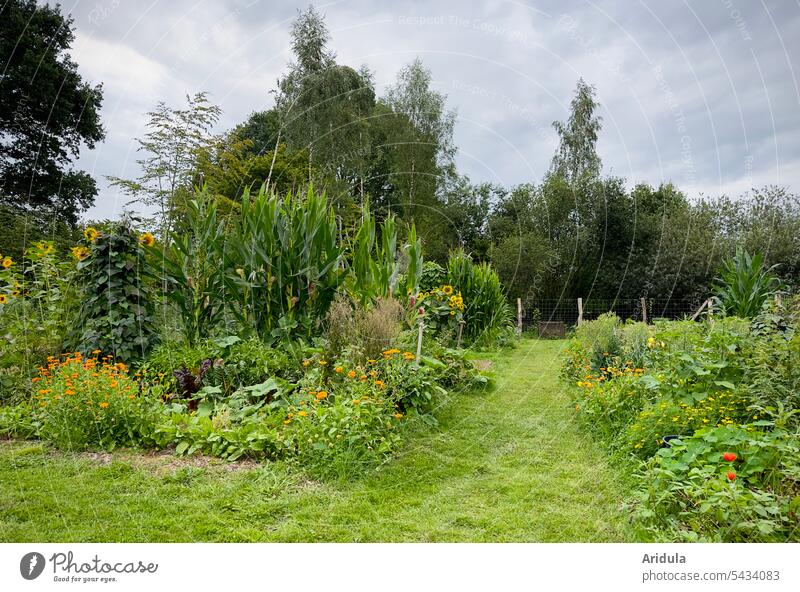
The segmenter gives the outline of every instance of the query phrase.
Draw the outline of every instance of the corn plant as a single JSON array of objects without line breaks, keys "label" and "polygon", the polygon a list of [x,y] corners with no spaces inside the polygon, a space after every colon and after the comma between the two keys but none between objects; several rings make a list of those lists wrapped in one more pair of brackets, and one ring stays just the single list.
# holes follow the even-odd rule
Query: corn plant
[{"label": "corn plant", "polygon": [[225,238],[224,223],[218,220],[216,204],[209,198],[207,190],[198,191],[195,198],[189,202],[186,217],[187,226],[185,232],[171,232],[171,241],[164,253],[162,267],[166,280],[166,297],[175,304],[180,314],[185,337],[190,345],[208,337],[221,320],[224,312],[222,256]]},{"label": "corn plant", "polygon": [[376,223],[370,211],[366,208],[361,223],[354,237],[351,250],[351,271],[348,288],[354,298],[365,304],[379,297],[389,296],[396,288],[398,276],[397,251],[397,225],[393,216],[388,217],[381,225],[380,240],[376,242]]},{"label": "corn plant", "polygon": [[474,264],[470,256],[459,250],[452,253],[448,261],[447,269],[448,281],[453,287],[462,293],[466,309],[464,313],[464,337],[469,340],[494,341],[502,330],[510,326],[511,320],[511,311],[498,275],[488,263]]},{"label": "corn plant", "polygon": [[720,276],[716,279],[713,287],[715,294],[715,304],[726,314],[746,318],[753,318],[760,313],[764,304],[780,287],[780,280],[772,273],[776,266],[766,268],[764,262],[764,255],[758,252],[753,256],[739,247],[735,256],[725,261]]},{"label": "corn plant", "polygon": [[243,327],[252,331],[266,341],[273,341],[295,334],[310,335],[316,322],[324,317],[343,279],[342,250],[337,243],[337,229],[333,211],[328,205],[326,197],[309,189],[306,197],[288,194],[283,199],[262,187],[254,197],[246,189],[242,198],[241,215],[226,243],[224,251],[225,291],[231,305],[230,310]]},{"label": "corn plant", "polygon": [[403,248],[403,252],[406,260],[406,270],[404,278],[404,285],[400,288],[404,288],[407,293],[415,294],[418,292],[422,273],[423,265],[422,244],[421,239],[417,236],[416,227],[412,223],[407,241]]}]

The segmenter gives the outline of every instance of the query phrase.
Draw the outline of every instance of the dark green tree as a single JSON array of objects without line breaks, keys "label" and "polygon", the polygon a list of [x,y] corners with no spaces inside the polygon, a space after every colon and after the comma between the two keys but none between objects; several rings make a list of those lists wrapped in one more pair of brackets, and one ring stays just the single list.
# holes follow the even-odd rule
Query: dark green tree
[{"label": "dark green tree", "polygon": [[99,115],[102,99],[101,85],[92,86],[81,78],[68,52],[74,39],[73,19],[63,15],[59,6],[40,5],[34,0],[8,0],[0,4],[0,134],[0,200],[24,212],[45,207],[74,225],[80,212],[93,204],[97,191],[95,181],[86,172],[74,170],[71,165],[82,144],[92,147],[105,137]]}]

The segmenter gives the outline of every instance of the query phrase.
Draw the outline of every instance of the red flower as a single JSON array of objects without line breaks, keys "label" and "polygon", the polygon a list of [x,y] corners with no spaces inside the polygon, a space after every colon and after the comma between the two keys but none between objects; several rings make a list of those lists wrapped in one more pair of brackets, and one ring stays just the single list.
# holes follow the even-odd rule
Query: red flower
[{"label": "red flower", "polygon": [[424,307],[419,307],[418,312],[419,315],[424,315],[425,310]]},{"label": "red flower", "polygon": [[737,459],[737,455],[731,452],[727,452],[723,454],[723,459],[728,462],[732,462],[736,460]]},{"label": "red flower", "polygon": [[729,481],[733,481],[736,479],[736,475],[734,472],[730,471],[728,472],[727,473],[727,477]]}]

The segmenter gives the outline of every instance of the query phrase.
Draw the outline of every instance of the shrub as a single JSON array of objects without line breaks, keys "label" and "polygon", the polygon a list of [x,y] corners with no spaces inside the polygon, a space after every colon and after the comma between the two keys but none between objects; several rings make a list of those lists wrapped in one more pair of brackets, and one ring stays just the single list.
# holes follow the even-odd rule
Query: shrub
[{"label": "shrub", "polygon": [[333,393],[311,389],[300,391],[285,410],[284,430],[281,437],[293,443],[295,453],[305,466],[327,474],[336,473],[342,476],[352,473],[387,456],[394,450],[400,439],[396,429],[403,417],[394,407],[392,401],[368,382],[355,380]]},{"label": "shrub", "polygon": [[79,450],[94,446],[109,450],[119,446],[138,446],[152,430],[157,417],[153,404],[140,393],[138,382],[128,376],[126,366],[122,363],[114,363],[110,355],[101,360],[96,357],[84,357],[77,352],[58,358],[50,358],[47,367],[40,370],[40,375],[36,380],[36,416],[41,425],[40,435],[60,448],[71,450]]}]

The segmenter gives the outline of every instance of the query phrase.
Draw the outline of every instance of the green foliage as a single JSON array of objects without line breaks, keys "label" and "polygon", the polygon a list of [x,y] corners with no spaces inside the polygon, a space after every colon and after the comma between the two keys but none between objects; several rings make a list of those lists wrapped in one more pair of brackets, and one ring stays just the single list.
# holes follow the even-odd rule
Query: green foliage
[{"label": "green foliage", "polygon": [[601,168],[601,162],[596,150],[596,144],[601,125],[601,118],[594,113],[599,106],[594,99],[595,89],[580,78],[577,84],[575,95],[570,105],[571,109],[570,116],[566,124],[557,121],[552,124],[559,136],[560,144],[551,164],[551,172],[571,183],[578,183],[598,176]]},{"label": "green foliage", "polygon": [[112,364],[108,359],[84,358],[78,353],[60,359],[52,357],[47,368],[42,370],[40,379],[37,383],[36,407],[33,416],[40,427],[37,435],[63,449],[70,450],[81,450],[91,446],[109,450],[119,446],[139,446],[152,430],[158,416],[157,404],[140,393],[137,383],[129,377],[123,364]]},{"label": "green foliage", "polygon": [[[800,506],[797,485],[800,480],[800,448],[797,434],[779,430],[766,431],[762,421],[755,426],[731,426],[701,429],[692,436],[661,450],[645,467],[640,497],[642,504],[639,514],[645,525],[659,539],[675,541],[742,542],[770,542],[799,541],[797,525]],[[726,461],[723,457],[726,453],[735,455],[735,460]]]},{"label": "green foliage", "polygon": [[432,288],[446,284],[447,280],[447,271],[440,265],[434,261],[430,261],[426,260],[423,265],[420,277],[419,288],[423,292],[428,291]]},{"label": "green foliage", "polygon": [[29,393],[29,381],[38,365],[44,362],[47,357],[60,352],[64,341],[76,320],[77,305],[74,261],[60,261],[54,244],[48,240],[33,244],[26,252],[26,258],[21,261],[14,261],[10,256],[0,257],[0,302],[0,329],[5,337],[0,344],[0,401],[19,400]]},{"label": "green foliage", "polygon": [[230,310],[242,326],[268,342],[294,335],[310,336],[317,320],[324,317],[343,279],[341,247],[337,243],[337,230],[334,216],[324,195],[319,195],[309,188],[306,198],[289,194],[283,199],[262,189],[253,198],[246,190],[242,200],[241,218],[236,224],[225,245],[224,257],[226,294],[231,304]]},{"label": "green foliage", "polygon": [[210,132],[222,113],[219,107],[210,103],[206,92],[201,92],[191,96],[187,95],[185,108],[174,108],[160,101],[152,112],[148,112],[147,133],[143,138],[136,138],[140,150],[146,154],[136,163],[143,173],[137,179],[108,178],[112,185],[120,187],[133,201],[158,210],[157,222],[161,237],[165,236],[172,230],[176,215],[175,207],[181,194],[189,190],[194,177],[198,154],[209,149],[212,143]]},{"label": "green foliage", "polygon": [[224,278],[222,265],[225,237],[222,221],[218,220],[216,206],[205,189],[196,193],[196,198],[190,202],[186,217],[186,232],[171,232],[171,240],[161,264],[165,277],[166,297],[175,304],[180,315],[186,340],[191,344],[209,337],[222,318],[224,311],[224,302],[220,297],[224,287]]},{"label": "green foliage", "polygon": [[775,266],[765,269],[764,264],[764,256],[761,252],[752,256],[739,247],[734,257],[724,262],[722,271],[714,286],[716,304],[727,314],[744,318],[753,318],[760,313],[764,304],[780,288],[780,281],[772,272]]},{"label": "green foliage", "polygon": [[155,334],[151,313],[152,302],[147,281],[152,275],[146,252],[138,236],[127,221],[121,221],[109,234],[99,233],[93,229],[87,229],[84,249],[88,252],[88,256],[79,262],[77,280],[82,289],[79,321],[70,340],[73,349],[85,353],[97,350],[128,362],[143,358],[154,344]]},{"label": "green foliage", "polygon": [[[567,350],[563,373],[574,385],[575,405],[580,421],[608,447],[623,456],[636,455],[647,462],[638,488],[640,521],[657,539],[718,541],[723,542],[796,540],[798,464],[797,434],[798,424],[797,389],[800,354],[794,328],[778,310],[770,312],[770,323],[731,317],[703,322],[658,322],[652,329],[631,324],[620,329],[613,315],[581,325]],[[738,455],[736,464],[721,459],[725,451]],[[608,357],[596,349],[596,343],[610,350]]]},{"label": "green foliage", "polygon": [[465,325],[464,330],[464,338],[473,342],[491,344],[511,325],[511,310],[497,274],[488,263],[474,264],[468,254],[460,250],[451,254],[447,264],[448,282],[463,295],[463,300],[466,307],[464,314]]},{"label": "green foliage", "polygon": [[10,0],[0,5],[0,61],[4,64],[0,84],[0,166],[0,199],[20,210],[42,209],[75,225],[79,212],[92,204],[97,193],[95,181],[85,172],[73,170],[70,166],[84,144],[90,148],[105,137],[99,116],[102,100],[101,85],[92,86],[83,80],[69,52],[74,39],[73,18],[62,14],[60,6],[39,5],[35,0]]},{"label": "green foliage", "polygon": [[398,276],[397,255],[397,243],[398,235],[396,222],[393,216],[387,217],[380,226],[380,239],[376,243],[376,222],[369,209],[365,208],[362,219],[353,239],[351,258],[351,273],[349,277],[349,290],[353,298],[359,299],[362,305],[376,298],[389,296],[396,289]]}]

